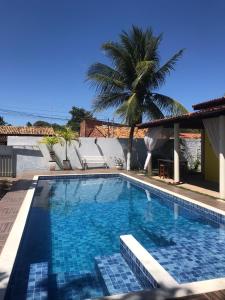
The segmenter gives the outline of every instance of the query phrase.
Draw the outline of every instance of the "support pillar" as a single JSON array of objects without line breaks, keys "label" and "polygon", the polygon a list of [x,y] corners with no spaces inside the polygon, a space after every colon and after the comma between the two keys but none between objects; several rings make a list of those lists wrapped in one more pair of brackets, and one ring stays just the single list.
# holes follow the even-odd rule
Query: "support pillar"
[{"label": "support pillar", "polygon": [[205,179],[205,129],[202,129],[201,132],[201,171],[203,179]]},{"label": "support pillar", "polygon": [[225,199],[225,116],[223,115],[219,117],[219,187],[220,197],[221,199]]},{"label": "support pillar", "polygon": [[149,176],[152,176],[152,156],[151,156],[148,164],[148,168],[147,172]]},{"label": "support pillar", "polygon": [[130,166],[131,158],[131,154],[129,151],[127,154],[127,171],[130,171]]},{"label": "support pillar", "polygon": [[180,179],[180,175],[179,158],[179,123],[174,123],[174,181],[175,183],[179,183]]}]

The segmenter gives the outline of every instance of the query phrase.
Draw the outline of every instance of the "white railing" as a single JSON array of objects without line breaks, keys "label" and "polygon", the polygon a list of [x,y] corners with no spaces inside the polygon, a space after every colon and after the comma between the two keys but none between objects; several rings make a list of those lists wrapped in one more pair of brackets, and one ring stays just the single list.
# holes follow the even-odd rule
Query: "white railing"
[{"label": "white railing", "polygon": [[11,155],[0,155],[0,176],[5,177],[9,177],[13,176],[13,160]]}]

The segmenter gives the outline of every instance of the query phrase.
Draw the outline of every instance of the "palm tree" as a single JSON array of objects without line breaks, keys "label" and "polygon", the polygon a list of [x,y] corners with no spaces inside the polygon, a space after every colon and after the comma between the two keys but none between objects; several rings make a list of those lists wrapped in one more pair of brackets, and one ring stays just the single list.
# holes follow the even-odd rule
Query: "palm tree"
[{"label": "palm tree", "polygon": [[56,136],[45,136],[45,138],[44,136],[40,142],[42,144],[46,144],[50,154],[51,158],[53,158],[55,154],[54,153],[53,146],[59,143],[60,143],[60,138]]},{"label": "palm tree", "polygon": [[130,170],[130,162],[132,150],[132,145],[135,126],[144,120],[149,119],[163,118],[166,116],[179,114],[187,111],[178,101],[157,92],[160,87],[165,83],[165,78],[174,68],[176,63],[183,53],[183,49],[179,51],[170,58],[164,65],[160,66],[159,46],[162,39],[162,35],[154,36],[152,30],[148,29],[144,31],[138,27],[132,26],[132,29],[128,32],[123,31],[119,37],[119,42],[107,42],[102,45],[102,48],[108,56],[111,61],[111,66],[100,63],[96,63],[90,66],[87,73],[87,79],[92,85],[96,87],[97,96],[93,104],[94,111],[101,111],[112,107],[116,107],[116,112],[130,127],[127,158],[127,169]]},{"label": "palm tree", "polygon": [[68,161],[68,145],[70,145],[72,141],[72,140],[77,139],[78,135],[78,133],[73,131],[70,127],[64,127],[64,128],[58,131],[57,133],[59,137],[63,139],[64,142],[65,140],[65,160]]},{"label": "palm tree", "polygon": [[55,153],[53,148],[54,146],[55,145],[61,142],[60,138],[56,136],[46,136],[42,138],[40,142],[41,144],[45,144],[47,147],[49,151],[50,157],[49,165],[50,171],[55,171],[56,167],[56,164],[60,165],[59,164],[57,160],[57,157]]}]

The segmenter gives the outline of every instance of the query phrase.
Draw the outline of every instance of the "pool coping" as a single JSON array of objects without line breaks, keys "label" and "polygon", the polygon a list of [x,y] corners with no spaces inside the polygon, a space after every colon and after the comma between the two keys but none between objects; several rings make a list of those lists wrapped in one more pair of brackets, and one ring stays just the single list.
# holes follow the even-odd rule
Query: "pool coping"
[{"label": "pool coping", "polygon": [[[32,184],[28,190],[19,211],[10,233],[0,255],[0,272],[3,272],[5,277],[0,281],[0,300],[4,300],[8,284],[22,237],[31,205],[38,180],[41,177],[63,177],[97,175],[122,175],[122,177],[128,178],[166,193],[194,204],[221,215],[225,216],[225,211],[213,207],[190,198],[168,190],[132,176],[121,172],[103,173],[94,173],[78,174],[60,174],[59,176],[55,175],[34,175]],[[173,298],[177,298],[189,295],[194,295],[208,292],[212,292],[223,289],[221,286],[225,286],[225,277],[207,280],[181,284],[177,283],[175,279],[156,261],[154,261],[174,279],[174,282],[170,281],[169,288],[177,291],[173,294]],[[103,297],[106,299],[118,299],[123,295],[114,295],[112,296]],[[146,291],[134,293],[132,293],[137,295]],[[159,278],[162,279],[162,273],[160,272]],[[153,263],[153,269],[157,266]],[[156,289],[160,292],[161,288]],[[151,291],[147,292],[148,293],[152,293]]]},{"label": "pool coping", "polygon": [[[162,283],[168,287],[172,288],[179,285],[179,284],[169,272],[165,270],[165,268],[152,256],[150,252],[143,247],[140,242],[138,242],[134,236],[130,234],[125,235],[120,236],[121,253],[124,258],[127,262],[130,267],[130,263],[135,263],[137,270],[133,271],[136,275],[137,271],[141,276],[140,272],[146,278],[145,280],[149,281],[153,287],[158,288]],[[124,248],[125,252],[124,252],[121,248]],[[140,279],[141,283],[143,281]]]},{"label": "pool coping", "polygon": [[4,300],[4,299],[9,281],[13,268],[17,253],[22,237],[26,223],[30,208],[38,179],[38,176],[34,176],[32,183],[27,192],[18,213],[9,235],[4,246],[0,255],[0,273],[3,273],[3,279],[0,280],[0,300]]},{"label": "pool coping", "polygon": [[130,175],[123,173],[118,173],[128,178],[139,182],[143,184],[159,190],[166,193],[181,199],[188,201],[188,202],[204,208],[219,214],[225,216],[225,211],[222,210],[218,208],[216,208],[202,202],[192,199],[188,197],[166,189],[153,184],[140,179]]},{"label": "pool coping", "polygon": [[[189,295],[195,295],[210,292],[212,292],[223,289],[221,286],[225,286],[225,277],[220,277],[220,278],[205,280],[181,284],[177,283],[173,284],[169,284],[169,288],[177,291],[173,298],[177,298],[182,297]],[[194,204],[209,210],[213,211],[218,214],[225,216],[225,212],[217,208],[211,207],[211,206],[190,198],[168,190],[145,181],[129,175],[128,174],[120,173],[123,176],[151,187],[159,190],[166,193]],[[158,264],[171,276],[155,259],[155,263],[153,265],[153,270]],[[109,296],[108,299],[119,299],[117,298],[113,298],[113,296]],[[160,280],[162,274],[160,271],[159,276]],[[169,278],[167,276],[166,281],[167,282]],[[165,290],[162,291],[165,292]],[[167,295],[170,296],[172,295]]]}]

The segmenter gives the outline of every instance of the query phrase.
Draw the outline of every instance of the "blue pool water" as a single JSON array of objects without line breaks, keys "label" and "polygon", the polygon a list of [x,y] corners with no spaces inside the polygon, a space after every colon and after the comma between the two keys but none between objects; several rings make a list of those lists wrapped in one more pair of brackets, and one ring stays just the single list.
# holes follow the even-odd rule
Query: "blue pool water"
[{"label": "blue pool water", "polygon": [[[83,176],[78,178],[62,179],[45,179],[39,180],[23,238],[17,257],[6,299],[26,299],[28,282],[34,275],[30,272],[35,272],[44,278],[48,269],[46,285],[48,286],[49,299],[81,299],[98,297],[106,294],[96,276],[94,260],[95,256],[105,256],[119,253],[119,235],[132,234],[175,279],[180,283],[225,277],[225,235],[224,226],[211,220],[194,210],[177,203],[170,197],[163,193],[159,193],[153,188],[140,186],[122,176]],[[70,287],[75,283],[80,291],[79,297],[72,296]],[[60,286],[64,287],[60,291]]]}]

